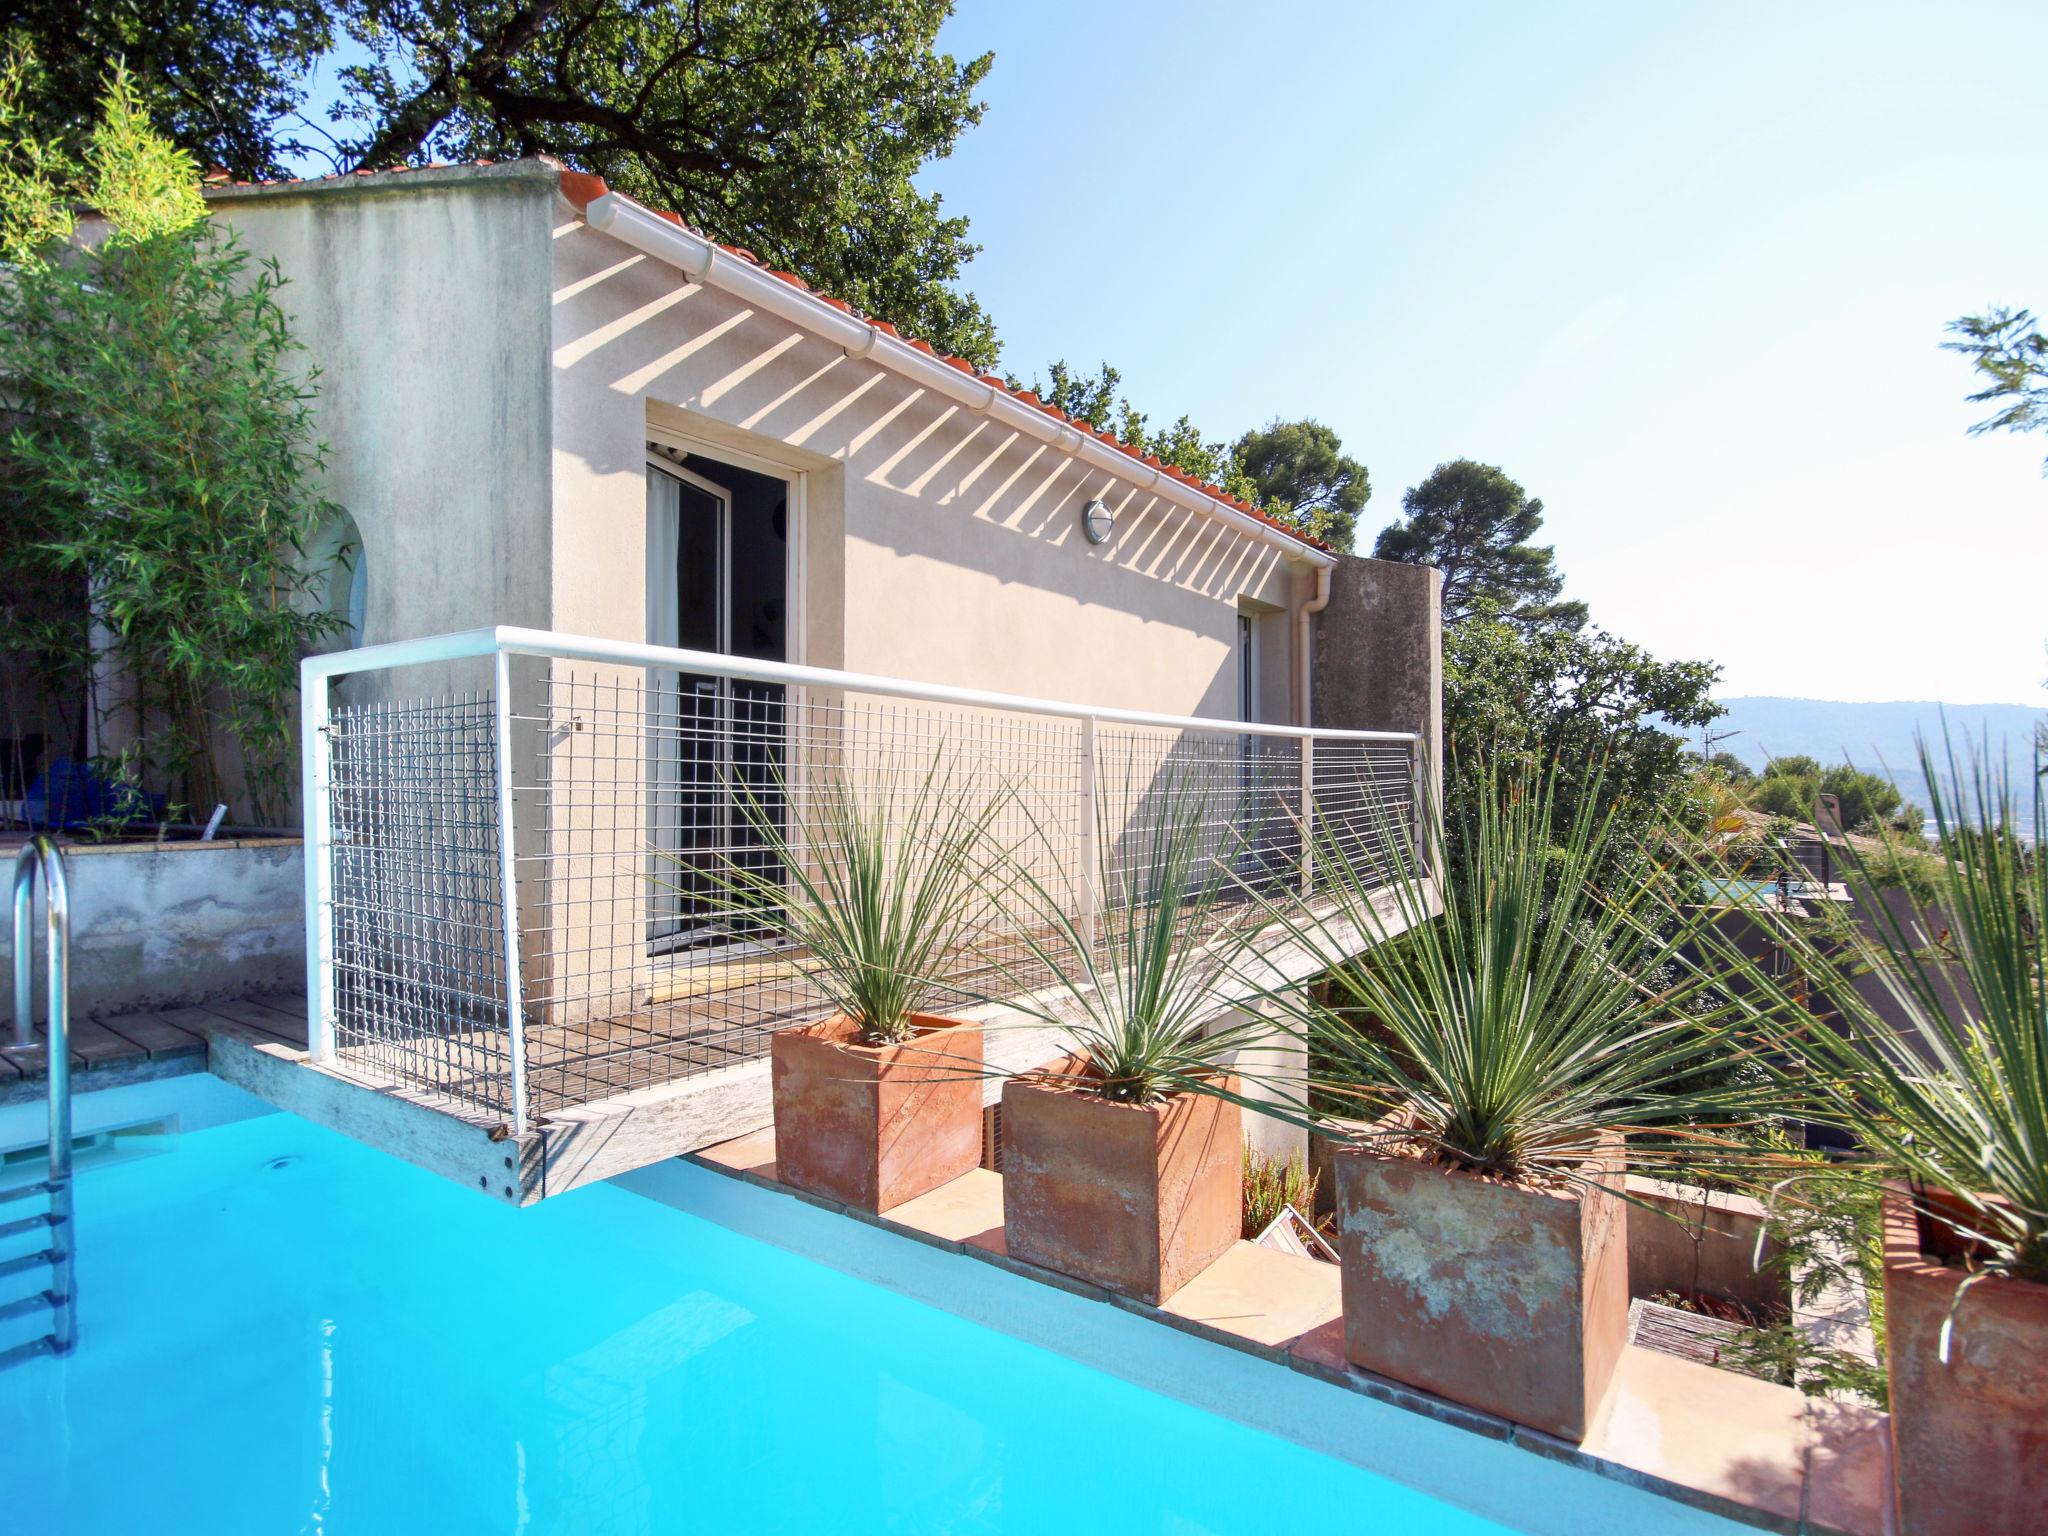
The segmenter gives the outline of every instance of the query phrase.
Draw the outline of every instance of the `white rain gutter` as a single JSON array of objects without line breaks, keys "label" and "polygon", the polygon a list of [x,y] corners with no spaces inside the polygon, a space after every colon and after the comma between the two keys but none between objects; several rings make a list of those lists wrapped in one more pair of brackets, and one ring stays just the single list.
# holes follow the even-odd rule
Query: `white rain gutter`
[{"label": "white rain gutter", "polygon": [[1297,721],[1303,727],[1311,726],[1312,690],[1312,619],[1326,608],[1331,596],[1331,565],[1318,565],[1315,569],[1315,593],[1312,599],[1303,605],[1297,616],[1297,643],[1296,650],[1299,666],[1297,681]]},{"label": "white rain gutter", "polygon": [[1214,518],[1318,572],[1318,591],[1327,602],[1328,574],[1338,558],[1304,542],[1108,445],[1010,394],[793,285],[618,194],[610,192],[593,200],[582,213],[588,226],[679,269],[692,281],[717,287],[749,305],[800,326],[844,349],[850,358],[872,360],[948,398],[1170,502]]}]

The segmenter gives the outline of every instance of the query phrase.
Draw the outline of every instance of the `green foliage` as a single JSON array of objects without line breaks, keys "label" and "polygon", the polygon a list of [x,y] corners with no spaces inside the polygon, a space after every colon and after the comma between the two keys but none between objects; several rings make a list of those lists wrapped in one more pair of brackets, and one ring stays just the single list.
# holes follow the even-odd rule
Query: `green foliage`
[{"label": "green foliage", "polygon": [[[1365,466],[1341,454],[1341,441],[1333,430],[1313,421],[1276,422],[1241,436],[1234,445],[1206,439],[1186,415],[1159,429],[1121,393],[1121,373],[1105,361],[1094,376],[1076,372],[1062,359],[1048,364],[1048,383],[1034,378],[1028,388],[1043,401],[1100,431],[1112,431],[1124,444],[1257,506],[1280,522],[1343,551],[1350,548],[1358,512],[1371,493]],[[1028,387],[1013,375],[1006,380],[1016,390]]]},{"label": "green foliage", "polygon": [[[935,48],[951,0],[851,0],[825,8],[805,0],[698,0],[690,5],[587,0],[313,0],[226,6],[205,0],[87,0],[79,9],[48,7],[17,22],[52,66],[26,99],[35,133],[56,139],[81,133],[94,114],[102,61],[125,57],[146,87],[139,96],[157,127],[182,147],[243,177],[281,174],[293,153],[325,154],[339,171],[450,159],[554,155],[885,320],[987,368],[999,354],[991,319],[957,281],[976,250],[966,226],[915,178],[982,116],[977,93],[993,56],[959,62]],[[304,119],[313,62],[344,41],[349,61],[331,72],[340,94],[325,125]]]},{"label": "green foliage", "polygon": [[1366,466],[1343,454],[1341,441],[1336,431],[1314,420],[1276,421],[1240,436],[1231,451],[1237,473],[1250,482],[1253,491],[1246,498],[1341,552],[1351,550],[1358,517],[1372,494]]},{"label": "green foliage", "polygon": [[[1578,1179],[1606,1136],[1654,1129],[1658,1136],[1630,1149],[1632,1166],[1652,1168],[1709,1156],[1722,1168],[1749,1158],[1751,1145],[1732,1131],[1771,1105],[1756,1076],[1701,1078],[1700,1058],[1745,1056],[1735,1012],[1702,975],[1659,985],[1711,915],[1670,905],[1665,883],[1607,848],[1622,826],[1597,780],[1563,807],[1558,774],[1531,766],[1479,764],[1474,774],[1483,789],[1461,812],[1468,873],[1443,893],[1443,913],[1432,922],[1428,882],[1407,878],[1388,885],[1326,827],[1316,840],[1316,879],[1337,920],[1329,926],[1274,910],[1293,938],[1330,963],[1326,998],[1274,998],[1307,1033],[1330,1080],[1317,1083],[1319,1104],[1349,1105],[1348,1117],[1371,1121],[1401,1109],[1404,1124],[1352,1133],[1369,1144],[1415,1146],[1435,1161],[1517,1180]],[[1377,942],[1355,961],[1325,934],[1352,925]],[[1442,868],[1438,845],[1422,865]]]},{"label": "green foliage", "polygon": [[1542,525],[1543,505],[1497,467],[1461,458],[1441,465],[1403,496],[1403,518],[1380,532],[1373,552],[1375,558],[1436,566],[1443,575],[1442,615],[1447,629],[1484,610],[1524,623],[1579,627],[1587,620],[1586,604],[1559,600],[1563,579],[1556,569],[1553,547],[1531,543]]},{"label": "green foliage", "polygon": [[1824,768],[1810,756],[1794,755],[1770,760],[1764,772],[1742,790],[1751,808],[1796,822],[1814,822],[1820,794],[1837,796],[1844,831],[1875,831],[1883,827],[1905,824],[1917,829],[1920,823],[1919,809],[1908,804],[1890,780],[1843,763]]},{"label": "green foliage", "polygon": [[1186,414],[1167,427],[1152,428],[1149,418],[1120,393],[1121,373],[1105,361],[1095,376],[1075,372],[1063,359],[1048,364],[1049,384],[1034,378],[1028,386],[1012,374],[1006,381],[1013,390],[1027,388],[1045,402],[1098,430],[1112,432],[1121,442],[1207,483],[1220,483],[1229,471],[1228,451],[1224,443],[1205,440]]},{"label": "green foliage", "polygon": [[[1973,369],[1985,382],[1984,387],[1967,397],[1972,402],[1998,405],[1994,414],[1971,427],[1972,435],[2001,430],[2019,432],[2048,428],[2048,338],[2042,335],[2030,310],[1993,307],[1981,315],[1964,317],[1950,323],[1948,330],[1957,338],[1942,345],[1971,359]],[[2043,472],[2048,475],[2048,460],[2044,460]]]},{"label": "green foliage", "polygon": [[1705,766],[1718,775],[1723,782],[1732,786],[1746,785],[1754,781],[1756,775],[1744,760],[1730,752],[1717,752],[1705,760]]},{"label": "green foliage", "polygon": [[[954,990],[945,973],[968,953],[986,911],[990,824],[1006,798],[948,765],[943,747],[918,778],[883,770],[864,772],[857,783],[836,766],[817,767],[794,796],[778,776],[773,798],[766,803],[743,784],[733,791],[759,846],[740,858],[725,856],[709,874],[715,913],[739,932],[757,932],[764,926],[800,955],[804,971],[838,1011],[854,1022],[870,1044],[898,1044],[912,1037],[914,1017]],[[691,881],[708,874],[691,862]]]},{"label": "green foliage", "polygon": [[1719,668],[1705,662],[1665,662],[1600,630],[1527,626],[1483,605],[1444,635],[1445,731],[1450,750],[1445,793],[1453,880],[1465,877],[1461,828],[1475,823],[1488,788],[1485,763],[1507,771],[1522,763],[1553,768],[1557,776],[1552,837],[1562,840],[1586,797],[1596,791],[1609,800],[1619,826],[1602,845],[1604,856],[1619,861],[1639,860],[1661,820],[1697,826],[1704,813],[1682,731],[1697,730],[1723,713],[1710,696]]},{"label": "green foliage", "polygon": [[1314,1200],[1319,1180],[1309,1169],[1305,1154],[1296,1153],[1291,1159],[1274,1158],[1245,1143],[1242,1162],[1242,1237],[1247,1240],[1256,1239],[1291,1205],[1306,1218],[1314,1220]]},{"label": "green foliage", "polygon": [[20,100],[26,117],[19,129],[49,142],[80,143],[96,123],[108,63],[123,60],[150,119],[171,142],[190,151],[203,166],[219,166],[244,179],[286,175],[288,157],[304,147],[309,125],[299,118],[315,63],[335,44],[335,19],[344,8],[312,0],[68,0],[64,3],[16,4],[0,9],[0,31],[44,62]]},{"label": "green foliage", "polygon": [[[1245,966],[1262,934],[1238,865],[1258,859],[1258,824],[1249,792],[1223,791],[1200,764],[1182,768],[1169,763],[1141,775],[1134,765],[1122,783],[1098,786],[1098,886],[1090,904],[1055,871],[1072,871],[1070,820],[1020,796],[1015,804],[1032,831],[1023,847],[1010,850],[991,898],[1010,913],[1015,944],[991,957],[1017,1007],[1030,1018],[1065,1029],[1072,1051],[1086,1062],[1092,1091],[1116,1103],[1153,1104],[1190,1091],[1246,1101],[1225,1085],[1240,1053],[1269,1045],[1277,1034],[1270,1022],[1248,1011],[1216,1024],[1215,992]],[[1296,1092],[1275,1078],[1264,1089],[1281,1097]],[[1093,929],[1082,909],[1093,904]]]},{"label": "green foliage", "polygon": [[1884,1363],[1818,1344],[1793,1322],[1787,1321],[1743,1329],[1731,1342],[1723,1363],[1729,1368],[1798,1389],[1806,1395],[1836,1397],[1849,1393],[1880,1409],[1888,1405],[1889,1380]]},{"label": "green foliage", "polygon": [[[1881,1408],[1887,1405],[1888,1385],[1883,1365],[1885,1316],[1882,1265],[1881,1186],[1867,1166],[1840,1162],[1793,1141],[1780,1126],[1767,1126],[1757,1138],[1757,1147],[1783,1166],[1766,1199],[1760,1271],[1779,1280],[1794,1307],[1811,1307],[1833,1292],[1856,1291],[1863,1295],[1878,1362],[1818,1344],[1789,1318],[1748,1327],[1738,1336],[1728,1362],[1732,1367],[1816,1395],[1852,1393]],[[1694,1169],[1694,1182],[1706,1186],[1744,1184],[1746,1169],[1737,1167],[1727,1179],[1709,1164]]]},{"label": "green foliage", "polygon": [[69,192],[79,171],[63,140],[41,136],[29,105],[43,76],[41,64],[19,38],[12,38],[0,56],[0,262],[18,266],[36,261],[43,252],[70,238],[74,227]]},{"label": "green foliage", "polygon": [[[1792,977],[1772,976],[1727,941],[1705,949],[1707,965],[1743,978],[1787,1086],[1804,1096],[1806,1116],[1854,1134],[1878,1169],[1909,1180],[1917,1201],[1944,1192],[1957,1208],[1942,1213],[1973,1248],[1978,1271],[2048,1281],[2048,935],[2048,865],[2015,830],[2010,783],[1981,764],[1966,776],[1951,751],[1944,766],[1923,745],[1920,762],[1932,794],[1937,846],[1934,899],[1900,914],[1873,903],[1868,928],[1815,930],[1780,921],[1776,938],[1794,968]],[[1839,1029],[1811,1016],[1807,996],[1822,996],[1842,1014]],[[1869,883],[1861,846],[1852,840],[1847,852],[1852,882]],[[2048,807],[2039,772],[2030,783],[2036,826]],[[1882,984],[1884,1007],[1854,983],[1874,975]],[[1939,767],[1949,783],[1968,786],[1962,806],[1952,803]]]},{"label": "green foliage", "polygon": [[[66,588],[88,596],[90,622],[110,636],[120,695],[96,704],[122,749],[112,768],[126,782],[167,787],[194,806],[241,802],[214,750],[221,728],[239,740],[244,794],[259,819],[279,814],[293,743],[290,711],[301,654],[338,623],[319,609],[301,559],[306,536],[332,508],[309,489],[322,467],[309,413],[312,391],[277,297],[283,279],[206,225],[190,160],[148,128],[135,84],[117,69],[83,160],[83,177],[109,227],[96,246],[72,252],[53,242],[18,256],[9,282],[0,286],[0,373],[12,382],[18,415],[0,456],[0,494],[11,535],[0,554],[0,577],[10,593]],[[90,653],[84,612],[18,621],[7,640],[58,688],[75,685]],[[11,232],[53,227],[37,209],[48,196],[50,159],[41,146],[17,137],[0,154],[0,220]],[[23,122],[16,97],[0,113]]]},{"label": "green foliage", "polygon": [[1923,848],[1912,846],[1896,837],[1885,837],[1877,846],[1864,849],[1857,870],[1858,877],[1876,889],[1901,889],[1916,903],[1923,907],[1935,902],[1940,892],[1940,858]]},{"label": "green foliage", "polygon": [[87,200],[112,223],[109,243],[138,246],[191,229],[207,216],[192,157],[153,130],[133,77],[118,65],[109,75],[101,116],[91,132],[86,160],[91,172]]}]

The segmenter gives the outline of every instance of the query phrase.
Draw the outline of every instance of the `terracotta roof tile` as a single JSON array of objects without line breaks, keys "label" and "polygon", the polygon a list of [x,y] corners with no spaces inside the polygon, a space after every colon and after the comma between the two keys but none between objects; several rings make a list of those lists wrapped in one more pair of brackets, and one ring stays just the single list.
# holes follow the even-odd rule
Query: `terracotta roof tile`
[{"label": "terracotta roof tile", "polygon": [[587,209],[590,204],[607,193],[608,187],[601,177],[565,168],[558,172],[560,191],[565,200],[580,211]]}]

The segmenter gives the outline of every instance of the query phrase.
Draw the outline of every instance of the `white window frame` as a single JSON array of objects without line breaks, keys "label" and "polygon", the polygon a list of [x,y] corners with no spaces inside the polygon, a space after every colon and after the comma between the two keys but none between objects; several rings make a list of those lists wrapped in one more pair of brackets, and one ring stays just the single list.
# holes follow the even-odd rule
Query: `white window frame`
[{"label": "white window frame", "polygon": [[[795,665],[809,664],[808,526],[808,471],[650,422],[646,426],[645,440],[781,480],[786,486],[785,660]],[[681,472],[682,466],[650,452],[646,463],[672,474]]]}]

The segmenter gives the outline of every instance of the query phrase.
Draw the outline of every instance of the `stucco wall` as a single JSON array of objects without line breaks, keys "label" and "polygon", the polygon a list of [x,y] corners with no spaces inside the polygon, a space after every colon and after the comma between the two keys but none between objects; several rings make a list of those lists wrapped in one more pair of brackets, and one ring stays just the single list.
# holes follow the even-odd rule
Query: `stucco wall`
[{"label": "stucco wall", "polygon": [[[554,171],[532,162],[213,193],[213,215],[291,279],[283,298],[319,378],[318,429],[328,448],[327,492],[355,517],[369,570],[366,644],[500,622],[627,639],[644,638],[645,446],[651,424],[806,480],[804,659],[823,665],[1116,706],[1234,716],[1239,604],[1259,611],[1261,715],[1290,720],[1298,661],[1290,615],[1311,591],[1310,577],[1276,547],[1085,466],[709,287],[584,225],[557,196]],[[1080,533],[1080,508],[1099,495],[1118,513],[1110,543],[1093,547]],[[408,693],[469,677],[401,680]]]},{"label": "stucco wall", "polygon": [[280,295],[309,364],[319,369],[316,427],[327,448],[326,492],[356,519],[369,576],[365,644],[496,623],[544,625],[550,618],[548,297],[551,263],[548,234],[555,176],[537,163],[411,173],[304,187],[221,189],[211,199],[215,221],[234,229],[254,255],[276,259],[289,284]]},{"label": "stucco wall", "polygon": [[[563,208],[555,238],[555,625],[627,639],[644,634],[643,600],[618,579],[644,559],[644,443],[649,422],[808,473],[808,660],[863,671],[1124,707],[1230,716],[1236,712],[1235,633],[1241,597],[1284,610],[1304,598],[1307,580],[1273,546],[1147,495],[820,340],[580,224]],[[1282,715],[1291,695],[1292,647],[1286,623],[1268,624],[1268,711]],[[1118,511],[1111,542],[1092,547],[1080,533],[1080,508],[1099,495]]]}]

